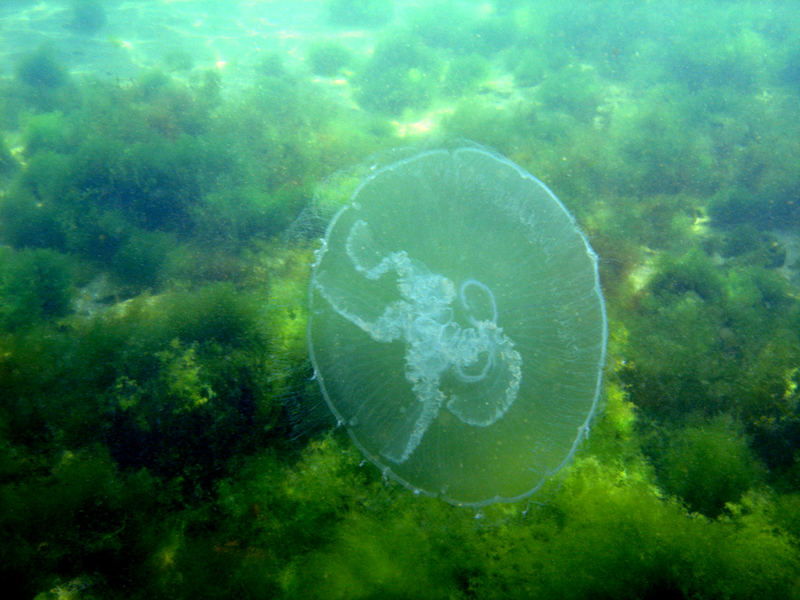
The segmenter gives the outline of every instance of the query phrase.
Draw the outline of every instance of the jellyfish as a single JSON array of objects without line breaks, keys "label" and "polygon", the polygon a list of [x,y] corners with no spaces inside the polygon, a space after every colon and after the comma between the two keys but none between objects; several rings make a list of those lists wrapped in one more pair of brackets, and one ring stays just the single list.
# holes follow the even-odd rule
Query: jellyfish
[{"label": "jellyfish", "polygon": [[543,183],[504,157],[479,146],[428,150],[375,170],[359,186],[329,224],[313,265],[310,289],[309,350],[325,402],[365,456],[388,476],[417,492],[434,495],[457,505],[481,506],[498,501],[514,501],[530,495],[570,460],[587,431],[598,404],[607,335],[605,308],[597,271],[597,257],[565,207]]}]

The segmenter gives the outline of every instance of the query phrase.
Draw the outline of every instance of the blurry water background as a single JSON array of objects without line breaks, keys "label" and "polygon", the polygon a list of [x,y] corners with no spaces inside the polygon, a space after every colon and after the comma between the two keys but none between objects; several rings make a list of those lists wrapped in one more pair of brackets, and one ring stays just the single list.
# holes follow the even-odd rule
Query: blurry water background
[{"label": "blurry water background", "polygon": [[[800,597],[800,10],[790,0],[594,1],[359,1],[3,0],[0,11],[0,571],[6,598],[343,598],[376,597],[455,598],[705,598]],[[309,364],[306,335],[308,273],[325,224],[365,174],[398,154],[465,139],[491,147],[545,182],[571,211],[598,255],[609,316],[609,352],[602,411],[574,462],[527,502],[492,505],[476,513],[420,496],[382,478],[327,415]]]}]

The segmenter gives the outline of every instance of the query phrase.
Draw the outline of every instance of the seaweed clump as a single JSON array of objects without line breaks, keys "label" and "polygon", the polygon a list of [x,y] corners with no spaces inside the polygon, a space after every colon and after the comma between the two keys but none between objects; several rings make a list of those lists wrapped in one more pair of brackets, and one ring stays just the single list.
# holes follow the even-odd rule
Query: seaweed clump
[{"label": "seaweed clump", "polygon": [[99,0],[73,0],[70,15],[69,25],[70,29],[83,34],[90,34],[95,33],[103,28],[107,22],[107,14],[103,5]]}]

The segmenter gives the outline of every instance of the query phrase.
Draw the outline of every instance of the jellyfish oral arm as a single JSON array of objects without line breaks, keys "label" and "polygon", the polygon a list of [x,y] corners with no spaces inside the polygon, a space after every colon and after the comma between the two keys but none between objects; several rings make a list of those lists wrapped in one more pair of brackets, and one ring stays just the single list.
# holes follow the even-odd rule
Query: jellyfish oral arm
[{"label": "jellyfish oral arm", "polygon": [[[432,272],[420,261],[410,258],[405,251],[386,251],[376,244],[368,223],[357,219],[351,227],[344,247],[355,271],[371,281],[393,272],[400,298],[387,305],[377,319],[371,320],[348,308],[333,288],[329,289],[319,281],[314,282],[318,291],[338,314],[369,335],[374,341],[386,343],[401,339],[405,344],[405,376],[419,405],[410,427],[404,429],[403,439],[394,441],[381,449],[381,454],[396,463],[404,463],[417,448],[443,405],[462,422],[470,426],[487,427],[503,417],[516,398],[520,385],[522,360],[513,343],[497,324],[498,312],[493,294],[486,285],[474,279],[464,280],[457,294],[455,284],[446,277]],[[442,390],[442,379],[450,373],[457,384],[449,395]],[[470,326],[463,326],[455,320],[454,304],[457,300]]]}]

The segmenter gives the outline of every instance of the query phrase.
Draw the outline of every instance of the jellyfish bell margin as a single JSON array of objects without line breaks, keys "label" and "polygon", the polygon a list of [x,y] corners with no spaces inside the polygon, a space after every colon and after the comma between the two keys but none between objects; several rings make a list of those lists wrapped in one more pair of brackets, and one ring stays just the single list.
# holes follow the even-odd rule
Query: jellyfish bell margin
[{"label": "jellyfish bell margin", "polygon": [[476,506],[525,498],[572,458],[596,410],[607,338],[605,308],[598,277],[596,256],[564,206],[543,183],[507,159],[479,146],[453,149],[429,150],[379,168],[366,177],[329,224],[312,271],[310,290],[309,350],[326,403],[365,455],[386,474],[412,489],[461,505]]}]

